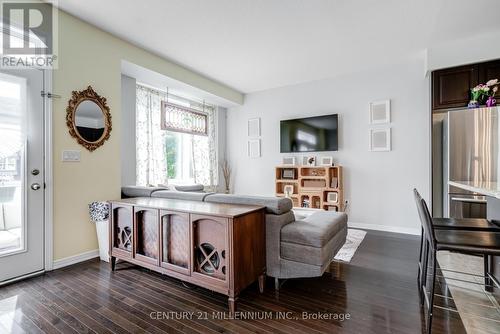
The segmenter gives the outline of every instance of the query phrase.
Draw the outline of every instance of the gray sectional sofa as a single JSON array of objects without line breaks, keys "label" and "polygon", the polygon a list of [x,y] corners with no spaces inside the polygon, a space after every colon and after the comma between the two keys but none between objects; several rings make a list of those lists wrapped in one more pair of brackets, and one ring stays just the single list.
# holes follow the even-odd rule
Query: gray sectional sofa
[{"label": "gray sectional sofa", "polygon": [[347,234],[347,217],[346,213],[327,211],[318,211],[305,218],[297,220],[292,210],[292,200],[285,198],[238,195],[210,193],[195,191],[174,191],[161,188],[130,186],[122,188],[122,197],[150,197],[219,203],[235,204],[258,205],[266,207],[266,259],[267,275],[275,278],[277,289],[279,285],[279,279],[321,276],[329,266],[334,256],[345,243]]}]

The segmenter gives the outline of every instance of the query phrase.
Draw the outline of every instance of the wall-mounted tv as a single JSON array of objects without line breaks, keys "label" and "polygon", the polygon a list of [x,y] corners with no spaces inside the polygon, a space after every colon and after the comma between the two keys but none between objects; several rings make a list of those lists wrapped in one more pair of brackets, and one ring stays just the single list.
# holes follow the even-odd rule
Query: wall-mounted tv
[{"label": "wall-mounted tv", "polygon": [[281,144],[280,149],[281,153],[306,152],[338,151],[338,114],[288,120],[282,120],[280,123],[280,137]]}]

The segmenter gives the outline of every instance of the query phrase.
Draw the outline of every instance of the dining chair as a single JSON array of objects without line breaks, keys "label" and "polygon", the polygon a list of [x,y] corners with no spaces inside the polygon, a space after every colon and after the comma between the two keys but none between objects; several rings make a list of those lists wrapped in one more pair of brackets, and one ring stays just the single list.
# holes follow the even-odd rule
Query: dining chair
[{"label": "dining chair", "polygon": [[[436,257],[438,251],[452,251],[465,254],[478,254],[483,255],[485,267],[484,278],[485,276],[485,284],[489,286],[492,281],[490,256],[495,255],[500,255],[500,232],[491,232],[484,230],[448,229],[439,229],[434,226],[433,221],[425,201],[420,195],[416,189],[414,189],[414,195],[423,232],[421,242],[421,263],[419,266],[419,289],[423,295],[422,304],[428,309],[427,320],[427,332],[431,334],[434,299],[434,288],[436,275],[437,261]],[[427,275],[429,256],[431,256],[431,266],[432,272],[429,284],[430,291],[427,295]]]}]

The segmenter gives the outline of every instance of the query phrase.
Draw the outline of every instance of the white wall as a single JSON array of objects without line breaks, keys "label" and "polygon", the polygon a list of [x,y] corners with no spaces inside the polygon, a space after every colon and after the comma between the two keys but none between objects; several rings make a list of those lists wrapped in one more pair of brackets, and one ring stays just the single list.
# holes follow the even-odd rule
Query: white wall
[{"label": "white wall", "polygon": [[468,64],[477,63],[492,60],[499,58],[500,50],[500,45],[498,42],[500,35],[499,31],[487,34],[482,34],[477,36],[450,41],[431,47],[426,50],[426,71],[431,72],[435,70],[440,69]]},{"label": "white wall", "polygon": [[136,120],[136,79],[123,75],[121,77],[121,83],[122,119],[122,127],[121,150],[121,164],[122,168],[121,181],[122,185],[136,185]]},{"label": "white wall", "polygon": [[[234,192],[259,195],[274,195],[274,166],[281,162],[279,142],[279,121],[283,119],[338,113],[340,122],[339,151],[331,153],[335,162],[345,166],[344,186],[346,198],[350,201],[349,220],[363,227],[411,233],[420,233],[419,224],[412,191],[415,186],[428,200],[430,191],[429,156],[430,124],[429,79],[424,76],[424,57],[388,68],[249,94],[246,96],[244,106],[229,109],[227,124],[227,147],[229,160],[234,172]],[[393,151],[376,153],[368,151],[368,106],[369,102],[383,99],[391,99],[392,111],[392,127]],[[260,116],[262,131],[262,157],[258,159],[247,158],[247,119]]]}]

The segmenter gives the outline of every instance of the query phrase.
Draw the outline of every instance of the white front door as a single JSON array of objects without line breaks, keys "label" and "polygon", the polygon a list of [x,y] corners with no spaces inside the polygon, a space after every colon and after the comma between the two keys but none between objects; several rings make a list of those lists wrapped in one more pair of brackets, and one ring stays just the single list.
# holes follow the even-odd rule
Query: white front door
[{"label": "white front door", "polygon": [[0,285],[4,282],[33,273],[44,270],[44,103],[41,93],[44,89],[43,70],[31,69],[33,70],[0,70]]}]

